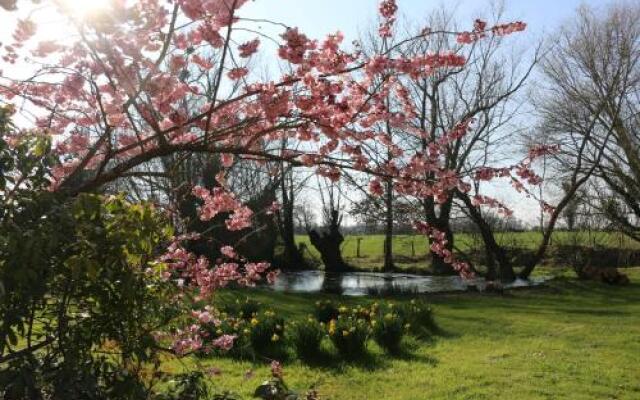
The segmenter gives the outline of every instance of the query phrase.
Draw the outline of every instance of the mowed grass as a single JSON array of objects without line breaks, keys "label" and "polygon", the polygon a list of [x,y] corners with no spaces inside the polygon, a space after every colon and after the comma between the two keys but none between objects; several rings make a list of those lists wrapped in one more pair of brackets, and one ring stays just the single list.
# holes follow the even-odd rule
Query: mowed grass
[{"label": "mowed grass", "polygon": [[[384,242],[384,235],[378,234],[370,235],[347,235],[341,247],[343,256],[347,262],[356,267],[371,269],[382,269]],[[553,233],[550,253],[555,245],[568,245],[576,243],[586,247],[602,247],[612,249],[631,249],[640,251],[640,243],[633,241],[619,233],[599,232],[570,232],[558,231]],[[395,235],[393,241],[393,249],[395,262],[398,268],[428,268],[427,258],[428,246],[426,238],[422,235]],[[526,250],[535,250],[541,241],[542,233],[535,231],[526,232],[496,232],[496,240],[504,246]],[[463,252],[480,251],[484,249],[481,237],[477,234],[460,233],[455,235],[454,242],[456,249]],[[307,235],[296,235],[297,244],[303,243],[307,250],[305,255],[319,262],[320,256],[316,249],[312,246]],[[357,257],[358,242],[360,242],[360,257]]]},{"label": "mowed grass", "polygon": [[[397,357],[387,356],[371,342],[369,346],[370,357],[354,364],[344,362],[327,346],[327,351],[314,366],[298,361],[285,361],[285,378],[297,390],[316,386],[323,399],[600,399],[640,399],[640,268],[626,270],[633,283],[625,287],[614,287],[571,279],[559,279],[542,288],[517,290],[504,295],[477,294],[433,295],[425,298],[434,305],[436,320],[442,332],[428,341],[406,340],[404,354]],[[231,390],[249,398],[254,388],[269,374],[266,362],[241,362],[225,358],[195,359],[191,358],[165,365],[166,370],[177,372],[185,366],[204,368],[215,366],[221,368],[223,374],[212,379],[217,388]],[[224,292],[220,298],[225,301],[247,294],[290,319],[304,317],[312,311],[315,300],[327,298],[350,305],[376,301],[372,298],[344,298],[326,295],[296,295],[255,290],[248,292]],[[247,370],[253,371],[253,377],[246,380],[243,376]],[[387,299],[399,303],[411,298]]]}]

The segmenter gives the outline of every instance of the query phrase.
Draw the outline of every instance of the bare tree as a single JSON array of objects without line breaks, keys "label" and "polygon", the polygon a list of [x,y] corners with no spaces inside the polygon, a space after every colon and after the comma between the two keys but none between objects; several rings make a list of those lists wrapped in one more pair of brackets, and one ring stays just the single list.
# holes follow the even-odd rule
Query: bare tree
[{"label": "bare tree", "polygon": [[638,200],[640,171],[638,160],[638,106],[640,83],[640,6],[627,3],[619,3],[608,7],[603,13],[584,6],[578,10],[576,19],[562,28],[554,37],[553,46],[543,62],[543,69],[546,85],[536,107],[542,118],[537,139],[554,142],[560,146],[560,151],[555,158],[555,173],[564,186],[564,193],[556,205],[548,208],[550,215],[543,232],[543,238],[531,260],[520,273],[523,278],[528,277],[545,253],[558,218],[567,207],[571,207],[574,197],[589,179],[594,179],[609,187],[612,201],[599,203],[615,211],[608,214],[631,236],[638,232],[638,227],[629,216],[620,213],[618,205],[624,204],[627,211],[636,209],[640,212]]},{"label": "bare tree", "polygon": [[[596,146],[604,142],[603,133],[611,131],[611,139],[607,144],[601,160],[597,161],[596,178],[610,190],[600,192],[598,207],[619,229],[633,239],[640,241],[640,4],[629,2],[611,5],[603,12],[585,7],[579,10],[577,24],[570,33],[571,42],[567,41],[563,47],[563,54],[575,67],[573,80],[567,88],[582,99],[577,105],[587,110],[595,110],[601,103],[602,111],[598,117],[599,133],[591,138],[592,145]],[[589,163],[595,164],[597,160],[589,159]]]}]

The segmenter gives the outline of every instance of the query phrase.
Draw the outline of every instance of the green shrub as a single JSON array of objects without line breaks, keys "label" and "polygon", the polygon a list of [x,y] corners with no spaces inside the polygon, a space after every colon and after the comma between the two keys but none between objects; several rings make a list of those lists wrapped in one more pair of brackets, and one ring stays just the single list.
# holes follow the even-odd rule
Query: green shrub
[{"label": "green shrub", "polygon": [[289,328],[292,344],[296,351],[297,355],[301,358],[307,359],[317,355],[323,338],[325,335],[324,324],[319,322],[310,316],[310,317],[305,320],[293,322]]},{"label": "green shrub", "polygon": [[267,311],[254,317],[250,321],[250,340],[251,346],[254,352],[259,355],[271,358],[280,358],[284,351],[284,329],[285,323],[283,318],[279,317],[272,311]]},{"label": "green shrub", "polygon": [[318,321],[327,324],[332,320],[338,318],[339,312],[338,308],[329,300],[320,301],[316,302],[315,306],[314,315]]},{"label": "green shrub", "polygon": [[353,359],[364,355],[366,351],[366,343],[370,333],[369,323],[363,319],[350,316],[340,315],[338,318],[330,321],[328,327],[329,336],[335,347],[342,356],[348,359]]},{"label": "green shrub", "polygon": [[[0,280],[4,289],[0,295],[0,356],[14,354],[9,362],[0,364],[0,397],[13,399],[64,398],[150,398],[152,389],[146,384],[145,375],[158,372],[160,357],[154,331],[163,329],[183,313],[182,304],[172,301],[176,296],[175,286],[162,278],[156,252],[173,234],[164,215],[148,203],[132,204],[122,196],[103,197],[87,194],[63,201],[50,194],[43,192],[32,195],[18,193],[15,208],[4,208],[11,218],[0,218]],[[12,205],[12,201],[6,201],[0,187],[0,203]],[[108,348],[108,357],[97,349]],[[25,325],[37,328],[25,330]],[[30,349],[25,343],[34,343]]]}]

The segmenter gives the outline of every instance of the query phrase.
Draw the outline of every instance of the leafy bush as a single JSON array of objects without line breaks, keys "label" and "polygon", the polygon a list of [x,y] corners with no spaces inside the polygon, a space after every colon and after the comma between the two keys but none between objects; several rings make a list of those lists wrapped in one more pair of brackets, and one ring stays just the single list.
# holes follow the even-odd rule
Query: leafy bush
[{"label": "leafy bush", "polygon": [[[171,299],[175,296],[174,285],[163,280],[156,271],[155,250],[172,234],[163,216],[149,204],[131,204],[121,196],[104,197],[93,195],[83,195],[63,201],[46,193],[34,194],[16,193],[16,208],[4,210],[11,214],[9,219],[0,218],[0,280],[5,290],[0,296],[0,391],[0,397],[15,399],[48,398],[143,398],[151,396],[146,376],[155,372],[160,364],[153,332],[163,328],[182,312]],[[109,357],[94,350],[107,347]]]},{"label": "leafy bush", "polygon": [[284,351],[284,331],[285,323],[283,318],[277,316],[275,312],[271,311],[267,311],[258,315],[250,320],[250,340],[251,346],[254,352],[259,355],[271,358],[280,358]]},{"label": "leafy bush", "polygon": [[327,324],[332,320],[338,318],[339,312],[338,308],[329,300],[322,301],[315,302],[315,306],[314,315],[318,321]]},{"label": "leafy bush", "polygon": [[308,359],[318,354],[322,340],[325,335],[324,324],[319,322],[311,317],[310,317],[305,320],[293,322],[289,328],[292,344],[295,349],[298,357]]},{"label": "leafy bush", "polygon": [[365,354],[366,350],[366,345],[370,332],[369,323],[363,319],[344,315],[340,315],[337,319],[331,320],[328,325],[328,331],[329,337],[337,350],[344,358],[351,359],[357,358]]}]

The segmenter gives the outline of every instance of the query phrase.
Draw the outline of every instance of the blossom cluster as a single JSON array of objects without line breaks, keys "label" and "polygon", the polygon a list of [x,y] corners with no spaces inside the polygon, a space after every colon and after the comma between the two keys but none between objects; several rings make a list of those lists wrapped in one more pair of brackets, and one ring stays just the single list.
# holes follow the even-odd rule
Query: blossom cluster
[{"label": "blossom cluster", "polygon": [[396,15],[398,8],[395,0],[381,0],[379,7],[379,13],[382,18],[382,21],[379,28],[379,35],[383,38],[392,37],[392,28],[394,24],[396,19]]},{"label": "blossom cluster", "polygon": [[253,215],[253,211],[236,199],[234,194],[221,187],[218,187],[208,190],[200,186],[193,187],[193,195],[203,201],[203,205],[199,209],[200,218],[205,221],[211,220],[219,214],[232,212],[231,216],[225,220],[227,228],[231,231],[237,231],[251,227],[251,219]]},{"label": "blossom cluster", "polygon": [[519,21],[511,23],[495,25],[488,30],[486,29],[487,23],[484,21],[477,19],[474,24],[474,30],[470,32],[463,32],[457,35],[457,42],[461,44],[471,44],[485,37],[488,31],[497,36],[505,36],[516,32],[520,32],[526,30],[526,23]]}]

